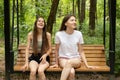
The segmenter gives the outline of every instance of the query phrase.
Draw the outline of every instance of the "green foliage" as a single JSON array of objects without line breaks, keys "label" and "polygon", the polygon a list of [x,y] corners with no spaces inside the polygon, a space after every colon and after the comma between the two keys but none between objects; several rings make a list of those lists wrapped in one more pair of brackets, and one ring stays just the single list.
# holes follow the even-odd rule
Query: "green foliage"
[{"label": "green foliage", "polygon": [[36,4],[38,6],[35,8],[36,10],[37,11],[40,13],[37,13],[47,19],[48,16],[50,11],[51,5],[51,0],[38,0],[38,2],[34,4]]},{"label": "green foliage", "polygon": [[[104,0],[97,0],[97,13],[99,13],[99,16],[96,17],[100,18],[104,16],[103,15],[104,9],[103,11],[104,7]],[[103,10],[100,10],[101,9]]]},{"label": "green foliage", "polygon": [[119,20],[120,18],[120,7],[119,3],[120,5],[120,0],[117,0],[116,7],[116,15],[118,16],[116,16]]},{"label": "green foliage", "polygon": [[4,0],[0,1],[0,38],[3,38],[4,34],[4,24],[3,26],[4,22],[4,14],[3,10],[4,12],[3,8],[4,10],[3,5],[3,1]]},{"label": "green foliage", "polygon": [[58,8],[58,12],[57,13],[59,17],[63,16],[64,15],[72,13],[72,0],[60,0]]},{"label": "green foliage", "polygon": [[117,22],[116,27],[116,52],[115,57],[116,55],[115,60],[115,73],[118,74],[120,73],[120,35],[119,37],[120,32],[119,29],[120,31],[120,22],[119,24],[120,20],[120,19],[117,19],[117,20],[116,24]]},{"label": "green foliage", "polygon": [[88,19],[85,19],[84,23],[82,25],[82,30],[81,31],[83,35],[85,44],[103,44],[103,24],[102,26],[103,22],[101,19],[98,20],[102,22],[97,23],[96,26],[95,32],[95,36],[89,36],[88,29],[89,31],[88,24]]}]

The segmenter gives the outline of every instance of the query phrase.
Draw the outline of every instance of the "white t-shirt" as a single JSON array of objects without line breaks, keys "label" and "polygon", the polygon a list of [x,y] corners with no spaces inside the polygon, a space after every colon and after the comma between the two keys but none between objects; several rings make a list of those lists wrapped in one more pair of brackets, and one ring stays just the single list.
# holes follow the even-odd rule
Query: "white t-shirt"
[{"label": "white t-shirt", "polygon": [[80,31],[74,30],[75,31],[71,34],[68,34],[64,31],[60,31],[56,33],[55,38],[55,44],[60,44],[59,51],[58,55],[59,53],[59,57],[69,58],[73,58],[80,57],[80,55],[78,51],[78,44],[83,44],[84,43],[83,39],[82,34]]}]

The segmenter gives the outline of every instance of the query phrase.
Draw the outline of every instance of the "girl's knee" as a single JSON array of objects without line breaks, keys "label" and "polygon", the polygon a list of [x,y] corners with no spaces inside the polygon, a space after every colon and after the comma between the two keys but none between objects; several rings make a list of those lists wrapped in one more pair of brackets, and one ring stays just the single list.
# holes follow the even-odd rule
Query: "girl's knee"
[{"label": "girl's knee", "polygon": [[75,70],[76,69],[72,68],[70,73],[75,74]]},{"label": "girl's knee", "polygon": [[70,72],[70,75],[73,76],[75,75],[75,69],[73,67]]},{"label": "girl's knee", "polygon": [[75,80],[75,72],[74,68],[72,68],[69,75],[68,80]]},{"label": "girl's knee", "polygon": [[32,75],[36,75],[36,70],[31,70],[30,73]]},{"label": "girl's knee", "polygon": [[38,69],[38,74],[43,74],[44,72],[44,70],[40,69]]}]

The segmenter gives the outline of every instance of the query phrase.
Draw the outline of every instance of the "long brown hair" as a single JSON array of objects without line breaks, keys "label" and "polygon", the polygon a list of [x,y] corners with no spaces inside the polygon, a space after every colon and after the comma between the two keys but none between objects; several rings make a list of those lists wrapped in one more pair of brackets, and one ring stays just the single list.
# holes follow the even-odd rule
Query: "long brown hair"
[{"label": "long brown hair", "polygon": [[66,30],[66,25],[65,24],[68,20],[70,18],[73,16],[75,17],[75,15],[71,14],[67,14],[69,15],[66,15],[63,19],[61,26],[62,27],[58,30],[61,31]]},{"label": "long brown hair", "polygon": [[43,18],[44,19],[43,17],[39,16],[37,16],[37,18],[34,24],[33,35],[33,48],[34,54],[42,53],[41,54],[42,56],[45,52],[46,54],[46,52],[49,48],[48,39],[47,40],[47,35],[46,32],[47,34],[46,29],[47,28],[45,20],[44,21],[44,25],[42,33],[42,41],[41,52],[38,52],[38,38],[37,40],[38,33],[37,22],[39,18]]}]

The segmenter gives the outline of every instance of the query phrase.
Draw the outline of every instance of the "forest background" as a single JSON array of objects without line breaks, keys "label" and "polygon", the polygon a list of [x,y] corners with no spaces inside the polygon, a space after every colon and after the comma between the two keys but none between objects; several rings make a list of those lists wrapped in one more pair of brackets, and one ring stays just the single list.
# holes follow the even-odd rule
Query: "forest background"
[{"label": "forest background", "polygon": [[[27,38],[26,38],[29,31],[30,31],[33,29],[35,18],[36,20],[36,15],[39,15],[44,17],[46,21],[47,25],[47,31],[49,31],[52,35],[52,42],[54,45],[54,39],[55,33],[59,30],[63,17],[67,14],[73,14],[76,16],[77,20],[77,29],[81,31],[83,35],[85,44],[103,44],[103,36],[105,36],[105,40],[106,46],[105,45],[106,56],[106,60],[109,61],[109,32],[110,34],[109,27],[109,22],[110,24],[109,18],[109,14],[108,1],[110,0],[106,0],[106,4],[105,9],[106,10],[105,17],[105,34],[103,34],[104,28],[103,29],[104,21],[104,0],[15,0],[15,3],[13,2],[14,0],[10,0],[10,15],[11,23],[10,21],[11,26],[11,32],[14,33],[13,38],[13,43],[15,51],[16,49],[16,45],[18,44],[18,40],[17,36],[19,36],[19,41],[20,44],[26,44]],[[120,75],[120,33],[120,4],[120,0],[115,0],[117,1],[116,6],[116,42],[115,49],[116,47],[115,57],[115,73],[116,75]],[[4,4],[3,0],[0,0],[0,41],[3,40],[4,42]],[[18,34],[18,25],[19,27],[19,35]],[[0,45],[0,47],[4,47],[4,45]],[[12,28],[14,28],[14,32],[12,29]],[[0,54],[4,54],[5,53],[0,53]],[[109,66],[109,63],[108,64]]]}]

